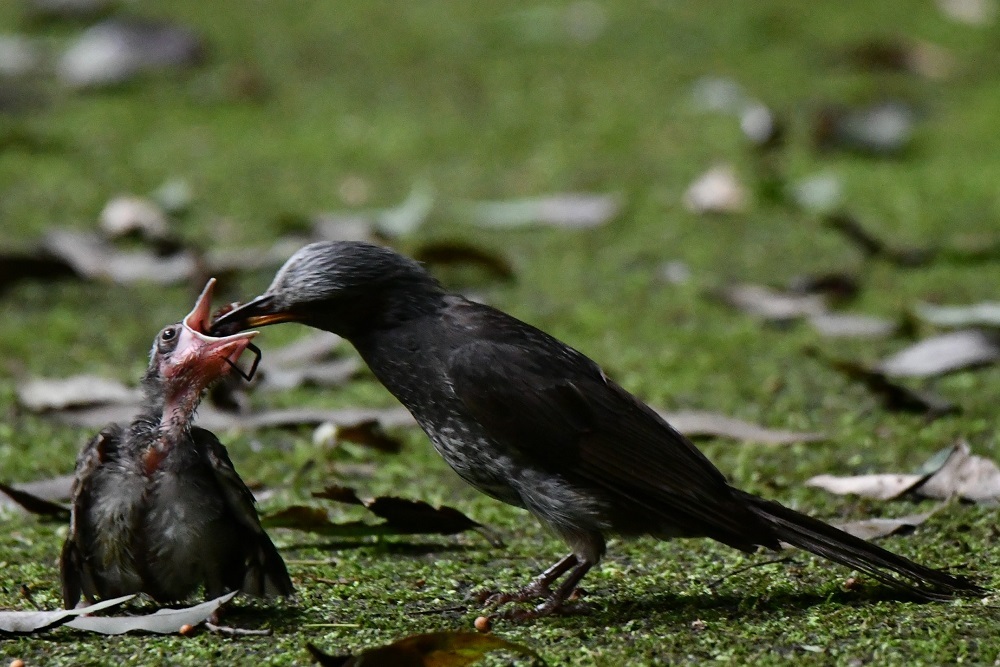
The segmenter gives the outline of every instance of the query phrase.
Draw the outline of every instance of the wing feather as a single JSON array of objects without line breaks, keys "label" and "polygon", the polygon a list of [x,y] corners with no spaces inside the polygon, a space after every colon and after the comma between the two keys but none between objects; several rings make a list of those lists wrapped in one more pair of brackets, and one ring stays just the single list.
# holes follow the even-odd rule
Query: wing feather
[{"label": "wing feather", "polygon": [[[517,451],[522,457],[580,487],[599,491],[613,506],[620,529],[624,521],[637,521],[629,530],[713,537],[738,548],[752,548],[758,520],[737,500],[722,474],[697,448],[651,409],[605,376],[592,360],[544,333],[518,321],[497,326],[496,318],[503,313],[490,309],[490,325],[450,354],[447,371],[449,382],[469,414],[489,431],[495,440]],[[517,336],[508,335],[517,324]]]}]

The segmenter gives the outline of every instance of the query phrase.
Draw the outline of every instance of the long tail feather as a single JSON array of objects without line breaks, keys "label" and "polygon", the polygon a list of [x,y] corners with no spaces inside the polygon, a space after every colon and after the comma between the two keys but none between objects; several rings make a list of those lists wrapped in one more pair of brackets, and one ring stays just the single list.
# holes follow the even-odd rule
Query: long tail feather
[{"label": "long tail feather", "polygon": [[948,600],[960,595],[981,595],[987,592],[967,578],[924,566],[856,537],[816,519],[773,502],[742,492],[737,492],[743,495],[751,511],[770,527],[781,541],[865,573],[888,585],[928,600]]}]

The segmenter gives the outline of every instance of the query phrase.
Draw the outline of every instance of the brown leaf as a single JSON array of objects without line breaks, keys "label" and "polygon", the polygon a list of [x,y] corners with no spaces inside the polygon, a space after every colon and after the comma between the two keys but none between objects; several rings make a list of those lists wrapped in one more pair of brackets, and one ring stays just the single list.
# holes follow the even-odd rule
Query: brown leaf
[{"label": "brown leaf", "polygon": [[530,657],[535,661],[541,661],[541,657],[533,650],[523,645],[511,642],[491,634],[454,631],[444,631],[410,636],[383,647],[368,649],[356,655],[330,656],[311,644],[306,647],[321,666],[332,665],[346,667],[378,666],[411,667],[461,667],[475,663],[488,653],[499,650],[509,651]]},{"label": "brown leaf", "polygon": [[426,502],[389,496],[384,496],[368,499],[361,499],[354,489],[333,484],[322,491],[313,493],[314,497],[352,504],[362,505],[378,517],[385,519],[385,526],[400,534],[453,534],[472,529],[482,528],[481,524],[470,519],[458,510],[449,506],[433,507]]},{"label": "brown leaf", "polygon": [[325,532],[328,528],[337,526],[330,520],[326,510],[309,506],[293,505],[267,515],[261,518],[262,524],[266,527],[275,527],[295,529],[311,532]]},{"label": "brown leaf", "polygon": [[360,505],[364,506],[365,502],[361,500],[353,488],[337,485],[329,485],[321,491],[312,493],[312,497],[331,500],[337,502]]},{"label": "brown leaf", "polygon": [[955,68],[955,58],[949,51],[933,43],[895,38],[884,38],[864,41],[850,48],[846,54],[847,59],[858,68],[866,70],[900,72],[914,74],[935,80],[944,78]]},{"label": "brown leaf", "polygon": [[373,499],[365,505],[373,514],[385,519],[387,524],[402,533],[425,534],[438,534],[449,535],[481,527],[481,524],[470,519],[458,510],[449,506],[433,507],[425,502],[385,496]]},{"label": "brown leaf", "polygon": [[379,420],[371,419],[352,424],[337,427],[336,437],[340,440],[356,443],[387,453],[399,453],[402,449],[402,443],[400,439],[388,435]]}]

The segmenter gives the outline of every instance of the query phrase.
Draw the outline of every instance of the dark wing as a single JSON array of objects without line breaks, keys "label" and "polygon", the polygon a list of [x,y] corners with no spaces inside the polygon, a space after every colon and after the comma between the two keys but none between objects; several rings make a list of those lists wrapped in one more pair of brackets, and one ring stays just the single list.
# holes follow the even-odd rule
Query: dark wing
[{"label": "dark wing", "polygon": [[232,515],[238,522],[248,541],[247,550],[247,570],[241,591],[258,596],[292,595],[293,586],[282,558],[261,525],[256,509],[253,495],[235,470],[226,449],[211,431],[195,427],[192,431],[192,435],[222,491]]},{"label": "dark wing", "polygon": [[518,321],[500,322],[498,311],[489,311],[492,327],[483,327],[484,333],[452,352],[446,372],[454,390],[472,416],[495,437],[541,468],[559,474],[571,483],[600,492],[611,505],[617,529],[625,531],[712,537],[744,550],[755,545],[752,535],[760,535],[759,522],[733,494],[723,475],[690,441],[667,424],[654,411],[607,378],[593,361],[544,333]]},{"label": "dark wing", "polygon": [[64,607],[68,609],[75,607],[83,590],[90,597],[95,590],[86,560],[81,548],[79,519],[80,515],[86,512],[91,500],[91,486],[94,473],[112,454],[118,446],[122,433],[122,427],[116,424],[105,428],[85,445],[78,456],[75,469],[75,475],[71,496],[71,517],[69,529],[60,557],[60,572]]}]

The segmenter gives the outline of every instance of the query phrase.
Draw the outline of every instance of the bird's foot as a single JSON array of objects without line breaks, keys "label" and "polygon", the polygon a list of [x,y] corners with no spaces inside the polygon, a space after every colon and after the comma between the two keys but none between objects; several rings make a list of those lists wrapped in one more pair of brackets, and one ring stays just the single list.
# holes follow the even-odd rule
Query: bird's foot
[{"label": "bird's foot", "polygon": [[547,597],[551,595],[551,591],[547,583],[536,579],[528,585],[514,591],[492,591],[488,590],[477,593],[476,599],[488,609],[493,609],[509,603],[525,602]]},{"label": "bird's foot", "polygon": [[491,622],[499,620],[507,620],[515,622],[523,622],[552,615],[582,615],[590,613],[592,609],[591,605],[579,599],[580,591],[576,590],[570,599],[564,599],[555,593],[551,594],[541,603],[532,608],[513,607],[491,613],[488,617]]},{"label": "bird's foot", "polygon": [[[549,599],[554,595],[550,587],[552,583],[570,569],[578,565],[578,559],[574,554],[570,554],[565,557],[533,579],[529,584],[515,591],[505,592],[483,591],[476,596],[477,601],[483,604],[489,609],[494,609],[502,605],[512,602],[525,602],[542,598]],[[562,595],[563,598],[568,597],[567,593]]]}]

